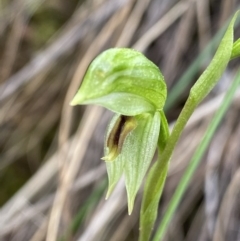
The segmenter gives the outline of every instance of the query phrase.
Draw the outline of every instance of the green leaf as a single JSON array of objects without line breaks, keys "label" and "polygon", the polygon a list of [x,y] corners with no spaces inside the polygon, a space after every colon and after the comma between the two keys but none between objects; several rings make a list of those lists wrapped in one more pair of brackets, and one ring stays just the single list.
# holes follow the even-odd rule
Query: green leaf
[{"label": "green leaf", "polygon": [[[203,51],[201,51],[197,57],[191,64],[177,82],[171,89],[168,93],[168,97],[165,104],[164,109],[164,110],[169,111],[174,104],[180,97],[186,89],[194,80],[194,78],[201,67],[212,55],[212,51],[216,50],[225,32],[232,18],[232,15],[231,18],[228,20],[226,22],[215,35]],[[237,18],[235,25],[239,26],[240,21]]]},{"label": "green leaf", "polygon": [[124,169],[124,173],[127,192],[128,198],[128,210],[130,215],[133,208],[135,198],[144,177],[148,169],[153,157],[156,150],[160,127],[160,115],[158,111],[153,116],[149,114],[143,114],[136,117],[137,123],[137,127],[133,131],[126,139],[122,156],[125,162]]},{"label": "green leaf", "polygon": [[239,12],[237,12],[232,19],[222,40],[211,62],[205,71],[204,71],[195,84],[191,89],[190,94],[191,96],[194,100],[196,105],[198,104],[205,98],[215,85],[225,70],[227,65],[230,60],[232,52],[233,46],[233,40],[234,24],[236,20],[238,13]]},{"label": "green leaf", "polygon": [[154,112],[163,108],[166,98],[167,91],[163,76],[157,66],[150,61],[141,53],[131,49],[123,48],[113,48],[105,51],[93,60],[86,73],[80,89],[72,101],[70,105],[83,104],[95,104],[100,105],[122,115],[132,116],[148,112]]}]

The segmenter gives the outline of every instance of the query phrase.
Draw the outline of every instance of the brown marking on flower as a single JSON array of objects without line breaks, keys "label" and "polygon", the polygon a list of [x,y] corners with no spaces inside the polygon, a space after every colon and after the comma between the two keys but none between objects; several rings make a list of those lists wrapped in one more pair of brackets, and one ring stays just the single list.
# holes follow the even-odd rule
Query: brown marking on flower
[{"label": "brown marking on flower", "polygon": [[109,149],[109,153],[106,157],[102,158],[106,161],[111,161],[115,159],[121,152],[124,142],[124,141],[127,136],[136,126],[136,121],[134,117],[128,116],[120,115],[112,129],[108,137],[107,142],[107,146]]}]

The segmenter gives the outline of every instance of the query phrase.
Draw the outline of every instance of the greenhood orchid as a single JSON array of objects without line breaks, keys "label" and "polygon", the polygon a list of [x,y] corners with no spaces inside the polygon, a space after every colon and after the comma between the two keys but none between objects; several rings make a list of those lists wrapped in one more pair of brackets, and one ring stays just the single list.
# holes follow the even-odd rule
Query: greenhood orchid
[{"label": "greenhood orchid", "polygon": [[[165,81],[158,67],[139,52],[131,49],[123,48],[113,48],[105,51],[92,61],[86,73],[81,86],[78,92],[72,101],[70,105],[83,104],[96,104],[107,108],[116,113],[109,125],[106,135],[103,160],[105,160],[109,179],[108,197],[111,193],[119,179],[124,174],[128,198],[129,213],[131,213],[133,208],[135,197],[152,160],[157,147],[159,137],[162,115],[164,119],[163,124],[166,125],[165,117],[162,111],[166,99],[167,91]],[[164,130],[169,129],[165,125]]]}]

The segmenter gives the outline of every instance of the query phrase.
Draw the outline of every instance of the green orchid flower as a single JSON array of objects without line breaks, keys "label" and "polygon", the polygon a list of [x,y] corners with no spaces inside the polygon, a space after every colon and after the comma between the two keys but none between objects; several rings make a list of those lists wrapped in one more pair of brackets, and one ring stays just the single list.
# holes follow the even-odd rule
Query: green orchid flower
[{"label": "green orchid flower", "polygon": [[[150,165],[157,147],[161,128],[165,137],[168,132],[168,125],[162,110],[166,99],[167,91],[164,79],[158,67],[149,60],[141,53],[132,49],[122,48],[116,48],[105,51],[93,60],[88,69],[83,80],[81,87],[72,101],[70,105],[83,104],[96,104],[104,107],[116,113],[109,125],[106,134],[103,160],[105,160],[106,164],[109,181],[109,186],[107,196],[109,196],[122,175],[124,175],[128,199],[128,203],[129,215],[132,211],[136,195],[141,185],[143,179]],[[164,127],[160,128],[162,124]],[[162,142],[160,140],[160,147]]]}]

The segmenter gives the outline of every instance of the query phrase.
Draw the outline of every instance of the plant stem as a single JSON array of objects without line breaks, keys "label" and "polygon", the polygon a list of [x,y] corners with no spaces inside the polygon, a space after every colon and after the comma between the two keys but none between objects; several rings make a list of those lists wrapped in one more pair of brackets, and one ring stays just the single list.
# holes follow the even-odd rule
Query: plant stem
[{"label": "plant stem", "polygon": [[204,153],[207,148],[216,129],[222,118],[229,106],[236,90],[240,82],[240,71],[235,80],[228,91],[226,95],[220,108],[214,117],[205,134],[201,143],[197,149],[192,159],[181,180],[170,202],[165,214],[159,227],[154,237],[153,241],[158,241],[162,239],[166,231],[168,225],[183,195],[186,190],[191,179]]},{"label": "plant stem", "polygon": [[[167,165],[170,159],[174,149],[185,126],[186,126],[187,122],[191,116],[194,111],[196,107],[196,105],[193,97],[190,95],[186,102],[184,107],[182,110],[182,111],[179,116],[168,140],[167,144],[161,157],[161,159],[164,163],[166,165]],[[161,164],[162,166],[163,164],[163,163]]]},{"label": "plant stem", "polygon": [[[163,189],[167,174],[168,164],[174,149],[181,134],[188,120],[196,107],[196,102],[193,95],[191,93],[182,111],[177,120],[172,132],[170,136],[167,140],[166,147],[165,144],[162,147],[165,146],[163,153],[159,157],[157,162],[153,166],[149,172],[145,185],[144,196],[141,209],[140,228],[141,228],[140,239],[138,240],[145,241],[149,240],[154,223],[156,219],[159,200]],[[161,143],[158,143],[160,152],[161,152]]]}]

